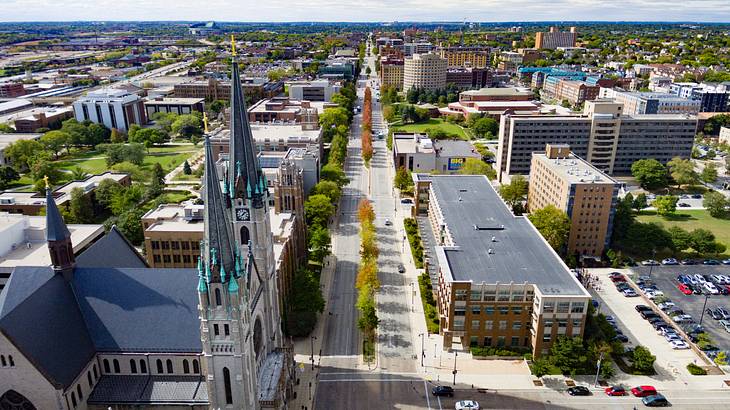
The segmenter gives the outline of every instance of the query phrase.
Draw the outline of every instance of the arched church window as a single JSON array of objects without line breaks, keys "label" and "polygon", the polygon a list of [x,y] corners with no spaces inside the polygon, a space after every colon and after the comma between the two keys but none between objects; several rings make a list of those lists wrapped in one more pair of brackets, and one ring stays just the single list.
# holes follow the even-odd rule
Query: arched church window
[{"label": "arched church window", "polygon": [[114,373],[120,373],[121,370],[120,369],[119,361],[116,359],[113,360]]},{"label": "arched church window", "polygon": [[2,364],[2,368],[3,367],[7,366],[7,363],[4,355],[0,355],[0,363]]},{"label": "arched church window", "polygon": [[216,288],[214,292],[215,294],[215,302],[217,306],[220,306],[222,303],[221,298],[221,294],[220,289]]},{"label": "arched church window", "polygon": [[108,359],[104,359],[103,361],[103,365],[105,373],[109,373],[111,372],[109,363]]},{"label": "arched church window", "polygon": [[75,394],[72,390],[71,395],[71,399],[72,405],[75,409],[77,405],[76,396],[75,398]]},{"label": "arched church window", "polygon": [[130,359],[130,369],[131,373],[135,374],[137,373],[137,369],[136,360],[134,359]]},{"label": "arched church window", "polygon": [[262,346],[263,335],[262,334],[262,327],[261,322],[259,318],[257,318],[254,327],[254,340],[253,338],[254,346],[254,350],[257,356],[258,356],[261,350]]},{"label": "arched church window", "polygon": [[0,409],[9,409],[36,410],[35,406],[25,397],[21,394],[13,390],[7,390],[0,398]]},{"label": "arched church window", "polygon": [[189,363],[187,359],[184,359],[183,362],[183,370],[185,374],[189,374],[190,370],[189,365]]},{"label": "arched church window", "polygon": [[13,367],[15,366],[14,361],[12,355],[9,355],[8,358],[9,362],[9,366]]},{"label": "arched church window", "polygon": [[158,374],[162,374],[163,372],[163,366],[162,361],[161,359],[157,359],[156,363],[157,371]]},{"label": "arched church window", "polygon": [[88,371],[87,374],[87,379],[89,386],[90,390],[93,386],[93,384],[91,375],[91,371]]},{"label": "arched church window", "polygon": [[231,381],[229,369],[225,367],[224,366],[223,371],[224,386],[225,394],[226,404],[233,404],[232,395]]},{"label": "arched church window", "polygon": [[166,362],[167,370],[168,373],[173,373],[173,364],[171,360],[169,358]]},{"label": "arched church window", "polygon": [[79,400],[83,400],[83,395],[80,383],[78,386],[77,384],[77,392],[79,399]]},{"label": "arched church window", "polygon": [[193,373],[197,374],[200,373],[199,364],[198,360],[196,359],[194,359],[193,362]]},{"label": "arched church window", "polygon": [[240,230],[241,244],[245,246],[247,246],[248,243],[250,239],[250,233],[247,227],[246,226],[242,226]]},{"label": "arched church window", "polygon": [[146,363],[142,358],[140,361],[140,371],[142,374],[146,374],[147,372],[147,368]]}]

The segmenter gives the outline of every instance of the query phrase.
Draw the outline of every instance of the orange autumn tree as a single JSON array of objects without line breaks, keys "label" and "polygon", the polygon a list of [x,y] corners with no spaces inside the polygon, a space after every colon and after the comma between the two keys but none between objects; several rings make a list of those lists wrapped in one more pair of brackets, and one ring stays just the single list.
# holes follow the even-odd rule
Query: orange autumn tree
[{"label": "orange autumn tree", "polygon": [[372,136],[372,96],[371,89],[367,87],[364,93],[363,120],[362,124],[361,145],[363,159],[368,167],[373,155]]}]

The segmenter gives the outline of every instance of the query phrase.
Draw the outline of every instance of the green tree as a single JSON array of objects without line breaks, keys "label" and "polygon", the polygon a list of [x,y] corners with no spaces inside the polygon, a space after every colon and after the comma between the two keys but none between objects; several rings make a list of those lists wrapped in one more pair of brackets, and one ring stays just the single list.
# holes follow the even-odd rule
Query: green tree
[{"label": "green tree", "polygon": [[16,168],[22,171],[30,168],[32,160],[40,153],[43,152],[44,148],[42,144],[35,140],[19,140],[8,145],[4,152],[5,155]]},{"label": "green tree", "polygon": [[323,166],[320,172],[320,176],[321,180],[326,180],[335,182],[338,186],[342,187],[348,184],[349,180],[343,170],[336,165],[327,163],[329,164]]},{"label": "green tree", "polygon": [[54,131],[50,131],[44,134],[40,139],[41,144],[48,150],[53,154],[55,159],[58,159],[59,154],[64,147],[65,147],[69,137],[69,135],[61,131],[55,130]]},{"label": "green tree", "polygon": [[724,366],[727,365],[727,355],[724,351],[720,351],[713,360],[716,364],[720,366]]},{"label": "green tree", "polygon": [[113,196],[119,191],[124,189],[124,187],[116,181],[110,178],[105,178],[99,182],[94,192],[94,198],[96,202],[100,205],[108,208],[111,205]]},{"label": "green tree", "polygon": [[0,190],[4,190],[14,181],[19,180],[20,176],[16,170],[10,166],[0,165]]},{"label": "green tree", "polygon": [[534,376],[539,378],[550,373],[552,367],[551,366],[550,361],[546,358],[543,357],[533,360],[533,363],[531,367],[532,372]]},{"label": "green tree", "polygon": [[641,194],[637,195],[635,199],[633,200],[632,207],[638,212],[647,207],[648,207],[648,203],[646,194],[644,193],[639,193]]},{"label": "green tree", "polygon": [[586,368],[589,361],[589,356],[581,338],[577,337],[569,338],[571,337],[563,336],[557,339],[550,348],[550,361],[564,373],[574,375],[579,373]]},{"label": "green tree", "polygon": [[669,161],[667,165],[671,176],[676,183],[678,188],[682,185],[694,185],[699,181],[699,176],[694,169],[694,165],[690,159],[683,159],[679,157],[676,157]]},{"label": "green tree", "polygon": [[632,211],[634,198],[630,192],[624,197],[617,200],[616,208],[614,216],[614,226],[612,236],[612,243],[618,243],[625,238],[629,227],[634,223],[635,216]]},{"label": "green tree", "polygon": [[716,165],[713,163],[707,163],[700,174],[700,178],[703,182],[708,183],[714,183],[718,177],[718,173]]},{"label": "green tree", "polygon": [[306,269],[300,269],[294,275],[292,282],[292,291],[290,294],[289,303],[290,311],[286,313],[287,321],[287,334],[294,337],[301,337],[306,336],[313,330],[316,325],[317,319],[317,314],[323,312],[325,304],[324,299],[322,295],[318,276],[313,271]]},{"label": "green tree", "polygon": [[[322,129],[323,137],[323,142],[332,142],[335,134],[340,131],[337,127],[342,126],[348,127],[349,119],[348,111],[344,108],[340,107],[328,108],[324,110],[322,114],[319,115],[319,122]],[[345,128],[345,132],[347,132],[347,128]]]},{"label": "green tree", "polygon": [[306,221],[308,226],[312,227],[318,225],[325,228],[329,219],[335,212],[335,208],[328,197],[324,195],[311,195],[304,204]]},{"label": "green tree", "polygon": [[510,184],[502,185],[499,189],[500,195],[513,211],[521,210],[523,201],[526,201],[529,187],[528,181],[522,175],[516,175],[511,178]]},{"label": "green tree", "polygon": [[403,191],[414,185],[414,183],[411,177],[410,172],[407,171],[405,167],[399,167],[396,172],[394,179],[394,186],[401,191]]},{"label": "green tree", "polygon": [[474,121],[470,128],[477,137],[482,138],[486,138],[489,136],[493,136],[497,134],[499,129],[499,125],[496,120],[490,117],[484,117],[478,119]]},{"label": "green tree", "polygon": [[637,372],[644,374],[648,374],[653,373],[653,365],[656,359],[654,355],[653,356],[647,347],[641,346],[637,346],[634,350],[632,355],[633,369]]},{"label": "green tree", "polygon": [[309,250],[311,259],[321,264],[325,257],[330,254],[331,242],[331,238],[328,230],[326,227],[319,225],[315,225],[309,229]]},{"label": "green tree", "polygon": [[16,130],[6,123],[0,123],[0,133],[15,133],[16,131]]},{"label": "green tree", "polygon": [[69,203],[69,212],[75,223],[88,223],[93,222],[94,217],[92,204],[89,196],[87,196],[82,188],[78,187],[72,189],[70,193],[71,195]]},{"label": "green tree", "polygon": [[638,181],[642,188],[651,190],[665,187],[667,183],[667,170],[661,163],[654,159],[642,159],[633,163],[631,169],[632,174]]},{"label": "green tree", "polygon": [[95,146],[109,140],[110,139],[111,131],[102,124],[93,123],[88,125],[87,129],[86,138],[83,142],[85,146],[86,145],[94,147]]},{"label": "green tree", "polygon": [[552,205],[549,205],[544,208],[532,211],[529,215],[529,219],[547,241],[557,252],[561,252],[567,241],[571,223],[566,213]]},{"label": "green tree", "polygon": [[703,202],[703,206],[707,209],[711,216],[718,218],[725,216],[728,204],[728,201],[723,194],[715,191],[708,191],[704,196]]},{"label": "green tree", "polygon": [[125,134],[114,127],[111,131],[110,139],[110,143],[115,144],[120,143],[124,143],[125,141]]},{"label": "green tree", "polygon": [[55,184],[62,179],[63,174],[58,168],[56,164],[51,162],[45,157],[40,156],[33,159],[30,168],[29,173],[33,181],[37,183],[42,183],[45,176],[48,176],[49,182],[51,185]]},{"label": "green tree", "polygon": [[116,221],[116,225],[119,230],[124,236],[128,240],[134,245],[139,245],[143,243],[144,239],[144,233],[140,221],[144,214],[143,210],[139,208],[133,208],[119,215]]},{"label": "green tree", "polygon": [[86,179],[89,175],[83,168],[76,166],[78,167],[74,167],[71,171],[71,178],[76,181],[78,181]]},{"label": "green tree", "polygon": [[136,132],[133,137],[129,136],[129,141],[135,143],[144,144],[144,145],[149,153],[149,148],[153,145],[160,144],[164,143],[167,138],[168,138],[168,134],[162,129],[154,128],[144,128],[146,129],[141,129]]},{"label": "green tree", "polygon": [[715,239],[715,235],[710,231],[705,229],[695,229],[690,233],[691,239],[691,247],[699,253],[703,254],[710,253],[716,253],[720,249],[719,247],[724,245],[717,243]]},{"label": "green tree", "polygon": [[165,178],[166,174],[161,165],[159,162],[156,162],[153,167],[152,174],[152,182],[155,183],[155,182],[159,184],[164,186],[165,182]]},{"label": "green tree", "polygon": [[339,200],[342,193],[341,189],[335,182],[324,180],[322,180],[313,187],[309,195],[317,195],[319,194],[327,196],[333,204],[336,204]]},{"label": "green tree", "polygon": [[61,130],[69,136],[68,141],[69,145],[77,146],[81,146],[86,144],[88,140],[89,131],[86,126],[80,123],[76,120],[72,118],[65,121],[63,123]]},{"label": "green tree", "polygon": [[[127,134],[127,136],[128,140],[133,141],[134,137],[135,139],[136,132],[140,130],[141,126],[137,124],[131,124],[129,128]],[[114,141],[111,142],[114,143]]]},{"label": "green tree", "polygon": [[131,209],[135,209],[142,198],[144,189],[142,185],[138,184],[134,184],[130,186],[113,193],[111,200],[110,208],[113,214],[120,215]]},{"label": "green tree", "polygon": [[682,251],[691,247],[692,245],[692,238],[690,232],[675,226],[673,226],[669,228],[668,227],[667,232],[671,238],[672,243],[673,247],[676,251]]},{"label": "green tree", "polygon": [[188,161],[186,159],[183,164],[183,174],[186,175],[190,175],[192,174],[192,170],[190,165]]},{"label": "green tree", "polygon": [[673,214],[676,212],[677,204],[679,197],[672,195],[665,195],[663,196],[659,196],[654,200],[652,205],[656,208],[657,214],[663,216],[668,216]]},{"label": "green tree", "polygon": [[188,139],[194,135],[201,135],[202,133],[201,124],[202,126],[201,120],[195,115],[189,114],[187,115],[181,115],[177,117],[171,126],[171,130],[173,134],[177,134]]},{"label": "green tree", "polygon": [[496,173],[490,165],[477,158],[466,158],[465,162],[459,170],[459,174],[466,175],[484,175],[491,179],[496,179]]}]

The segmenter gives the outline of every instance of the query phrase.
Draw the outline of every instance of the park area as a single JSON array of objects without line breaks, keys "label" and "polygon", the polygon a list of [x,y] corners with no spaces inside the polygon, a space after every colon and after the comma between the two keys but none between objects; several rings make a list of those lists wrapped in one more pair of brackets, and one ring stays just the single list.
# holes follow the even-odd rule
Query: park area
[{"label": "park area", "polygon": [[418,133],[436,130],[440,130],[449,136],[454,136],[461,139],[468,140],[469,138],[465,132],[465,129],[456,124],[447,122],[440,118],[432,118],[423,122],[401,125],[400,121],[393,124],[390,128],[395,132],[405,132]]},{"label": "park area", "polygon": [[669,216],[663,216],[657,215],[655,211],[642,211],[637,217],[637,221],[645,223],[659,223],[666,228],[674,227],[675,226],[691,232],[696,229],[706,229],[713,233],[718,241],[729,247],[730,247],[730,219],[712,217],[707,210],[677,210],[676,214]]},{"label": "park area", "polygon": [[[142,169],[151,168],[155,163],[159,163],[166,172],[171,171],[187,159],[194,153],[200,149],[200,147],[188,144],[186,145],[167,145],[159,147],[153,147],[149,149],[149,153],[144,158]],[[96,174],[104,172],[108,170],[105,154],[97,151],[89,151],[78,154],[75,153],[70,157],[65,158],[57,162],[60,169],[71,170],[78,167],[90,174]]]}]

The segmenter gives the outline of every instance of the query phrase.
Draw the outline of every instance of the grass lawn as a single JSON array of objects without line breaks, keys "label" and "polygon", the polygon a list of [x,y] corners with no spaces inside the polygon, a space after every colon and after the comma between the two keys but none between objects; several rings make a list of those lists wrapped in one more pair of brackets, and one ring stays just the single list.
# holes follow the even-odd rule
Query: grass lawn
[{"label": "grass lawn", "polygon": [[441,129],[448,134],[457,136],[462,139],[469,139],[462,128],[455,124],[449,123],[439,118],[432,118],[427,121],[419,123],[403,125],[394,125],[390,128],[394,131],[417,132],[423,132],[428,128],[436,128]]},{"label": "grass lawn", "polygon": [[643,211],[638,217],[638,221],[643,222],[655,222],[660,223],[666,227],[677,226],[689,231],[699,228],[707,229],[713,233],[718,241],[726,245],[730,250],[730,219],[712,218],[706,210],[682,210],[678,209],[675,215],[668,218],[657,215],[654,211]]}]

